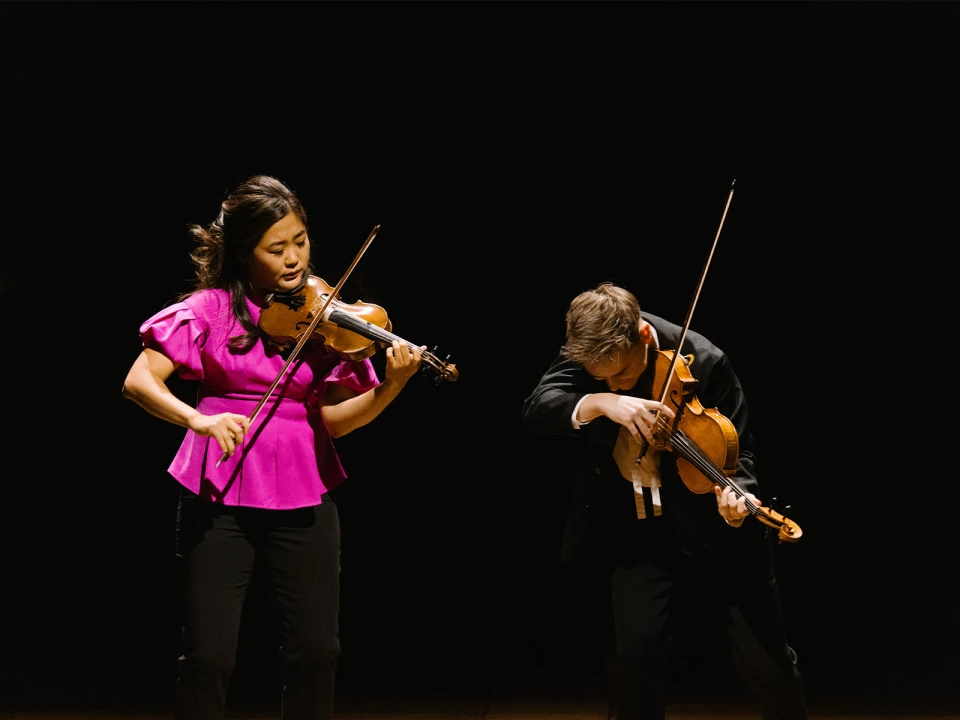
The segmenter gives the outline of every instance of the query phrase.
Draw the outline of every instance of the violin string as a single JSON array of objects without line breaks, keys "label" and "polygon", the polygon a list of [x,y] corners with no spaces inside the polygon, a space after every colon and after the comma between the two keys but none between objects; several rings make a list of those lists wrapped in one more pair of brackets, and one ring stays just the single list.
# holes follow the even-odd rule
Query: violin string
[{"label": "violin string", "polygon": [[759,507],[746,497],[743,490],[733,481],[728,478],[703,452],[700,448],[681,431],[671,429],[663,415],[658,416],[657,427],[661,434],[667,435],[671,443],[682,450],[681,456],[696,467],[707,477],[719,485],[728,487],[744,499],[746,508],[754,515],[760,512]]},{"label": "violin string", "polygon": [[729,481],[725,474],[709,459],[705,457],[699,447],[688,440],[687,436],[680,431],[671,429],[664,419],[657,424],[661,435],[666,436],[673,446],[683,450],[682,457],[695,465],[707,477],[714,480],[717,484],[728,485]]},{"label": "violin string", "polygon": [[[718,484],[728,487],[737,494],[737,496],[744,499],[745,506],[754,516],[759,511],[758,507],[748,498],[740,487],[723,473],[708,459],[704,458],[698,448],[694,444],[692,447],[686,436],[681,436],[679,442],[685,449],[687,453],[686,459],[691,462],[708,477],[714,479]],[[673,440],[674,445],[677,446],[677,441]]]}]

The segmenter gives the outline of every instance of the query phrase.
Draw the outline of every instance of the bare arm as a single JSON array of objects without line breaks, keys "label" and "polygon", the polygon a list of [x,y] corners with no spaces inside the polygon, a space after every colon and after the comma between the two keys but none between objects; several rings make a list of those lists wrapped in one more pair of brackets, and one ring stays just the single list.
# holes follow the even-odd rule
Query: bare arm
[{"label": "bare arm", "polygon": [[197,410],[177,398],[166,385],[166,381],[177,368],[176,364],[163,354],[148,348],[142,351],[131,367],[123,383],[122,393],[125,398],[132,400],[150,413],[162,419],[182,427],[190,427],[190,420],[199,414]]},{"label": "bare arm", "polygon": [[367,424],[377,417],[398,395],[403,386],[395,383],[385,382],[359,395],[351,389],[333,385],[326,389],[322,403],[321,416],[328,432],[333,438],[341,437]]},{"label": "bare arm", "polygon": [[215,438],[223,451],[231,455],[249,428],[249,420],[243,416],[235,413],[226,413],[210,416],[201,413],[175,396],[166,385],[166,381],[177,368],[177,364],[161,353],[146,347],[132,365],[124,381],[122,391],[124,397],[133,401],[153,415],[174,424],[191,429],[201,435]]},{"label": "bare arm", "polygon": [[334,438],[343,436],[354,430],[367,424],[380,415],[387,406],[395,399],[410,378],[420,368],[422,348],[416,348],[412,350],[394,340],[392,346],[386,350],[387,363],[385,380],[379,385],[361,394],[342,386],[330,385],[325,390],[322,402],[321,416],[328,433]]}]

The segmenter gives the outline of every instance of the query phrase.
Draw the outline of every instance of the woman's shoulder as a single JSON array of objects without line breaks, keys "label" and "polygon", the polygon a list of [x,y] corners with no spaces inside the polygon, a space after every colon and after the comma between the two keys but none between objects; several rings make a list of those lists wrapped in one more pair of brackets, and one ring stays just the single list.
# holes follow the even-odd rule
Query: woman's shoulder
[{"label": "woman's shoulder", "polygon": [[222,316],[225,311],[229,312],[231,304],[231,299],[228,291],[218,288],[211,288],[197,291],[185,298],[182,303],[191,309],[196,317],[209,320]]}]

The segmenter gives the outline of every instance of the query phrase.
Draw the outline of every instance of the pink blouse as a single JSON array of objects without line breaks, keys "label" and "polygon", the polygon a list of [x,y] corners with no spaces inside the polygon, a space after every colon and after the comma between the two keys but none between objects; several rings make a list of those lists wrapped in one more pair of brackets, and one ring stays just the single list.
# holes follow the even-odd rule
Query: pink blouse
[{"label": "pink blouse", "polygon": [[[168,471],[181,485],[204,499],[217,503],[272,509],[290,509],[319,504],[323,493],[338,486],[347,477],[319,414],[319,403],[328,384],[341,385],[362,393],[380,384],[370,360],[344,361],[317,342],[307,342],[260,411],[242,445],[217,468],[222,452],[215,438],[201,436],[189,429]],[[274,349],[259,341],[244,353],[233,354],[227,346],[228,339],[246,332],[231,313],[229,293],[211,288],[165,308],[144,322],[139,331],[143,346],[162,353],[178,364],[181,378],[199,381],[197,410],[209,415],[232,411],[249,417],[284,365],[285,359]],[[253,323],[258,323],[261,308],[246,299]]]}]

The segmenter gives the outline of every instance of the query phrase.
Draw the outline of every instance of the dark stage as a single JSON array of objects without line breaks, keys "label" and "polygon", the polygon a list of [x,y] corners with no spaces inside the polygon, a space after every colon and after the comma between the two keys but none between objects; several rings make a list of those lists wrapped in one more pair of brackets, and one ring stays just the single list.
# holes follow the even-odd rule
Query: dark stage
[{"label": "dark stage", "polygon": [[[189,223],[209,223],[228,189],[255,172],[275,175],[296,190],[307,212],[317,275],[337,283],[375,224],[382,229],[343,287],[342,298],[381,304],[396,334],[451,358],[461,378],[441,386],[417,377],[374,423],[335,442],[349,477],[337,494],[342,527],[339,717],[606,718],[605,660],[614,648],[608,601],[600,579],[559,565],[560,542],[577,455],[557,438],[530,435],[521,425],[520,408],[563,342],[564,314],[572,297],[606,279],[634,289],[643,309],[682,324],[734,180],[737,187],[690,325],[727,352],[746,392],[756,429],[761,485],[804,530],[802,540],[774,548],[788,634],[805,680],[813,719],[960,717],[960,617],[953,523],[960,494],[952,456],[956,419],[956,248],[960,202],[958,88],[960,7],[955,3],[335,2],[8,2],[0,4],[3,235],[0,278],[6,316],[3,375],[10,399],[2,455],[0,718],[168,718],[180,641],[173,538],[178,487],[166,470],[185,432],[121,398],[121,384],[140,347],[138,326],[191,284]],[[749,717],[750,699],[720,650],[707,607],[678,629],[670,666],[672,720]],[[280,660],[261,579],[247,601],[230,704],[234,717],[279,717]],[[172,380],[173,392],[192,402],[196,388]],[[371,358],[382,378],[383,352]]]}]

